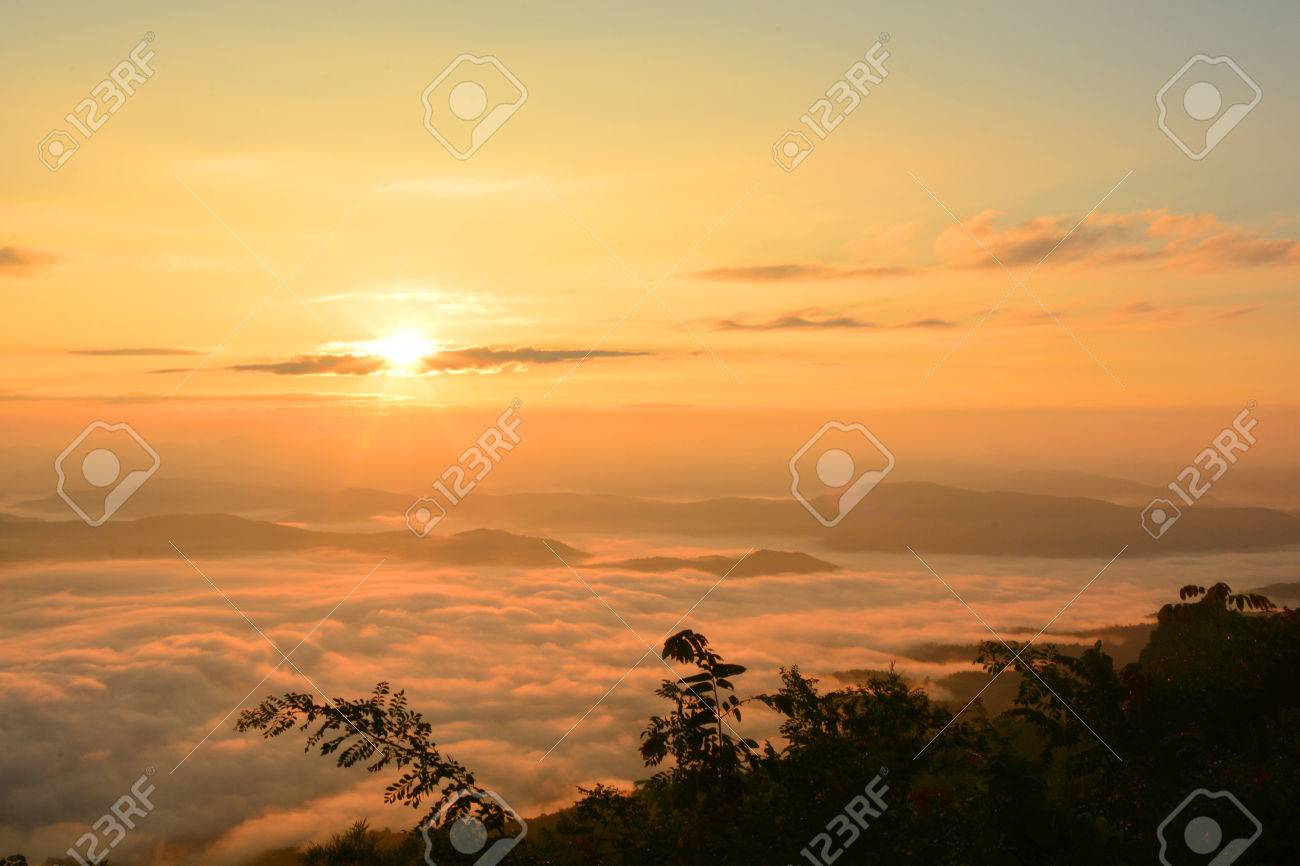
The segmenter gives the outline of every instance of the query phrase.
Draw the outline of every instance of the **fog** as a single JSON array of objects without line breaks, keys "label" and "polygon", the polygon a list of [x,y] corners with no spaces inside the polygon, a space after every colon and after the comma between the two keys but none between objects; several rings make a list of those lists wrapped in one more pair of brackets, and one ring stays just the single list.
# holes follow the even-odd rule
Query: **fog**
[{"label": "fog", "polygon": [[[896,665],[918,684],[971,665],[912,659],[908,651],[923,644],[971,644],[991,637],[979,617],[1006,639],[1028,639],[1060,613],[1043,640],[1144,621],[1184,584],[1225,580],[1243,589],[1293,579],[1294,551],[1116,561],[1061,613],[1106,561],[924,556],[942,581],[911,555],[836,554],[841,571],[816,575],[728,578],[687,570],[663,574],[569,568],[434,568],[352,554],[216,559],[30,564],[0,570],[0,734],[9,747],[0,752],[0,849],[25,851],[35,861],[64,852],[144,771],[154,767],[155,810],[113,853],[114,862],[233,863],[263,850],[317,839],[365,816],[378,826],[410,827],[416,813],[382,806],[383,778],[302,752],[301,739],[266,740],[232,731],[236,711],[268,694],[321,689],[330,696],[361,697],[382,679],[405,691],[433,725],[438,744],[527,816],[571,802],[577,785],[602,780],[624,784],[649,774],[637,758],[638,733],[657,704],[652,691],[669,672],[641,641],[657,648],[668,631],[688,627],[704,632],[723,655],[750,668],[736,683],[742,696],[775,687],[779,666],[795,664],[836,684],[832,672]],[[583,544],[598,553],[639,556],[663,551],[627,538]],[[744,734],[761,739],[775,734],[773,718],[755,710],[745,716]],[[286,653],[310,633],[287,666],[257,628]],[[745,549],[700,548],[672,552],[742,555]]]}]

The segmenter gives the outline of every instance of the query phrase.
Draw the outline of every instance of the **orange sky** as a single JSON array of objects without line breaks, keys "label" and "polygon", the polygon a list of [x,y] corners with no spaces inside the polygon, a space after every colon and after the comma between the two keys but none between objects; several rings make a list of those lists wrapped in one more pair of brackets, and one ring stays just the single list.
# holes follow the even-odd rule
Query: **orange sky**
[{"label": "orange sky", "polygon": [[[709,12],[694,26],[642,9],[605,19],[567,10],[545,24],[524,13],[493,27],[457,9],[436,20],[400,5],[386,24],[355,21],[347,34],[276,11],[240,34],[257,65],[219,63],[234,23],[167,8],[101,22],[58,20],[56,8],[23,16],[3,65],[17,71],[44,37],[49,73],[23,91],[2,140],[17,157],[0,167],[0,289],[6,294],[0,391],[17,447],[47,448],[69,433],[26,435],[37,428],[79,428],[111,400],[117,415],[196,442],[221,442],[253,430],[291,444],[304,424],[349,438],[368,435],[367,412],[409,406],[407,439],[455,407],[488,414],[518,397],[531,409],[552,411],[581,439],[585,409],[648,405],[678,406],[629,449],[691,452],[692,415],[703,411],[886,419],[926,410],[972,440],[989,413],[1038,409],[1062,436],[1078,423],[1060,410],[1169,411],[1146,430],[1167,439],[1182,422],[1172,409],[1294,405],[1295,284],[1300,262],[1294,186],[1296,101],[1279,86],[1205,161],[1188,160],[1155,125],[1153,93],[1186,57],[1071,20],[1077,37],[1058,59],[1105,58],[1090,67],[1057,62],[994,19],[956,11],[943,23],[895,10],[887,28],[860,9],[822,9],[796,26],[767,10]],[[455,160],[422,126],[420,92],[459,50],[485,42],[528,87],[528,101],[470,160]],[[795,172],[775,165],[771,145],[888,28],[889,74]],[[55,173],[31,150],[149,32],[155,74]],[[1267,85],[1286,80],[1293,57],[1267,28],[1210,15],[1190,29],[1242,47],[1238,59]],[[1105,466],[1119,434],[1081,441],[1067,459]],[[1064,12],[1039,11],[1033,26],[1051,27]],[[924,423],[898,434],[927,442]],[[709,28],[732,38],[705,45]]]}]

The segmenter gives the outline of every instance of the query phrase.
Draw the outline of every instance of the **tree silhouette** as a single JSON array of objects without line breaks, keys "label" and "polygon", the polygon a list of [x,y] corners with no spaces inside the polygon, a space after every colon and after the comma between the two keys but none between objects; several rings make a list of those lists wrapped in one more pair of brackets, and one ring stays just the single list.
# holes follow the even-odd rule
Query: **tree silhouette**
[{"label": "tree silhouette", "polygon": [[325,843],[310,845],[301,855],[302,866],[406,866],[419,856],[418,836],[411,834],[392,834],[371,830],[366,821],[358,821],[343,833],[335,835]]},{"label": "tree silhouette", "polygon": [[461,796],[464,792],[482,792],[472,772],[459,763],[442,755],[431,738],[432,728],[419,713],[408,708],[404,691],[392,692],[388,683],[380,682],[368,698],[352,701],[337,698],[331,703],[317,703],[311,694],[293,693],[269,697],[256,707],[242,711],[235,726],[238,731],[260,730],[268,740],[295,729],[308,732],[304,752],[318,746],[321,756],[337,755],[337,765],[344,768],[362,764],[370,774],[392,767],[402,772],[385,788],[384,801],[419,808],[426,800],[432,803],[417,826],[423,826],[436,818],[455,818],[474,810],[490,829],[501,829],[507,816],[489,799]]},{"label": "tree silhouette", "polygon": [[745,666],[727,663],[710,648],[706,637],[688,629],[667,638],[662,653],[662,658],[695,665],[701,672],[674,681],[664,680],[656,694],[674,703],[674,710],[667,715],[652,717],[642,735],[641,754],[648,766],[660,765],[670,754],[679,769],[685,771],[709,768],[721,772],[733,771],[758,744],[753,739],[739,737],[730,721],[741,722],[741,700],[735,696],[731,679],[745,672]]},{"label": "tree silhouette", "polygon": [[[1183,600],[1205,596],[1196,605],[1203,605],[1206,611],[1218,606],[1239,611],[1248,610],[1268,613],[1278,608],[1265,596],[1253,593],[1235,594],[1227,584],[1221,582],[1215,584],[1208,589],[1197,585],[1186,585],[1180,589],[1179,596]],[[1166,605],[1160,613],[1167,616],[1186,616],[1199,607],[1186,604]]]},{"label": "tree silhouette", "polygon": [[[891,670],[873,674],[862,684],[827,691],[796,667],[782,669],[778,691],[741,698],[734,685],[746,668],[726,662],[701,634],[686,629],[665,641],[663,659],[695,667],[691,674],[663,682],[656,693],[671,709],[649,718],[639,752],[654,774],[626,791],[606,784],[579,789],[580,799],[507,855],[516,866],[717,866],[806,863],[817,859],[815,839],[850,826],[837,817],[871,779],[888,777],[887,808],[838,843],[835,866],[1022,866],[1152,862],[1156,827],[1196,788],[1232,790],[1269,830],[1250,848],[1250,863],[1294,863],[1294,844],[1286,830],[1294,820],[1300,775],[1300,619],[1256,593],[1237,593],[1221,584],[1183,587],[1179,602],[1162,607],[1138,660],[1119,669],[1100,643],[1066,652],[1054,645],[983,643],[975,659],[990,677],[1010,677],[1017,684],[1012,707],[993,718],[978,701],[944,706]],[[289,694],[242,713],[237,727],[275,737],[294,728],[308,732],[307,748],[337,756],[338,765],[403,771],[386,791],[385,801],[438,807],[463,790],[478,790],[471,772],[437,752],[429,725],[383,683],[364,701],[315,703],[309,695]],[[418,834],[385,834],[359,824],[302,854],[305,866],[419,866],[425,847]],[[736,731],[747,703],[775,715],[781,736],[760,745]],[[439,842],[437,863],[472,862]]]}]

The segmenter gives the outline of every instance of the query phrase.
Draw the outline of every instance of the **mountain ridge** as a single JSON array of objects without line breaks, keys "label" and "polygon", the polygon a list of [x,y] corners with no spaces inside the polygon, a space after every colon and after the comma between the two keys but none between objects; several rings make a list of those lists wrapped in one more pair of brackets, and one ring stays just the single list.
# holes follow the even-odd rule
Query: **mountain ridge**
[{"label": "mountain ridge", "polygon": [[[440,530],[463,526],[530,536],[574,535],[643,536],[749,539],[771,548],[781,539],[806,539],[824,552],[906,552],[909,547],[924,552],[990,555],[1109,558],[1126,545],[1130,556],[1153,556],[1192,552],[1256,550],[1300,545],[1300,517],[1276,509],[1222,507],[1203,504],[1183,508],[1181,516],[1160,539],[1142,530],[1142,509],[1084,497],[998,491],[974,491],[925,481],[881,484],[834,527],[825,527],[792,498],[727,497],[684,501],[657,500],[609,494],[555,493],[475,494],[449,513]],[[353,549],[406,548],[420,540],[389,527],[400,522],[411,498],[378,490],[344,491],[292,505],[281,500],[271,519],[260,513],[258,523],[314,534],[317,541]],[[203,520],[202,514],[177,514],[138,518],[182,517]],[[834,514],[832,499],[817,500],[823,510]],[[427,558],[428,552],[416,549],[404,554],[417,559]],[[364,535],[391,541],[358,541]],[[287,536],[281,540],[291,548],[296,542]],[[40,535],[40,521],[28,524]],[[380,518],[387,528],[375,529]],[[448,538],[442,531],[430,538]]]}]

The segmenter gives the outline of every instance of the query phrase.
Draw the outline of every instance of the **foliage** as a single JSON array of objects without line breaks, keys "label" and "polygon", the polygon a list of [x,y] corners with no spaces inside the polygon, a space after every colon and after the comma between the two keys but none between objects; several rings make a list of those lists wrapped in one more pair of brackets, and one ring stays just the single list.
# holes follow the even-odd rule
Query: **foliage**
[{"label": "foliage", "polygon": [[[1193,789],[1231,790],[1267,828],[1250,851],[1250,863],[1294,863],[1289,830],[1298,812],[1295,792],[1300,789],[1300,625],[1294,612],[1220,584],[1184,587],[1178,603],[1163,607],[1138,661],[1119,669],[1099,642],[1073,655],[1050,644],[982,643],[976,660],[990,678],[1014,677],[1016,692],[1012,708],[990,718],[977,698],[970,706],[943,706],[892,670],[873,675],[863,684],[827,691],[797,668],[781,669],[779,690],[740,699],[735,687],[746,668],[726,662],[701,635],[688,629],[667,639],[662,658],[695,669],[655,691],[669,708],[647,722],[639,752],[654,774],[628,791],[602,784],[579,789],[581,799],[507,855],[518,866],[637,866],[807,863],[815,845],[872,777],[887,780],[886,810],[855,834],[835,859],[837,866],[887,863],[932,866],[1000,866],[1155,862],[1156,827]],[[405,772],[389,789],[389,802],[445,798],[459,786],[474,786],[471,773],[437,753],[427,725],[382,683],[369,700],[318,705],[302,694],[272,698],[241,716],[239,726],[271,736],[320,723],[307,741],[345,766],[364,762],[373,773],[392,764]],[[423,863],[419,834],[381,836],[361,824],[302,855],[308,866]],[[780,738],[760,745],[739,731],[748,704],[776,714]],[[442,846],[437,863],[472,862]]]},{"label": "foliage", "polygon": [[333,866],[337,864],[363,864],[367,866],[404,866],[420,856],[418,835],[411,833],[401,835],[371,830],[365,821],[358,821],[346,831],[331,838],[327,843],[310,845],[300,857],[303,866]]},{"label": "foliage", "polygon": [[[1180,589],[1180,599],[1184,601],[1203,595],[1202,603],[1205,610],[1210,611],[1217,605],[1222,604],[1227,608],[1239,611],[1246,609],[1264,612],[1276,610],[1276,606],[1268,599],[1262,595],[1253,593],[1243,594],[1233,594],[1229,585],[1219,582],[1208,589],[1195,585],[1187,585]],[[1178,615],[1202,609],[1198,606],[1181,604],[1179,605],[1167,605],[1163,612],[1167,611],[1167,615]]]},{"label": "foliage", "polygon": [[665,679],[656,694],[676,705],[667,716],[653,716],[642,736],[641,754],[647,765],[660,765],[670,754],[680,770],[708,769],[720,773],[733,772],[758,745],[754,740],[738,736],[732,724],[741,722],[741,701],[735,695],[731,679],[745,672],[745,666],[725,663],[720,655],[710,649],[706,637],[688,629],[667,638],[662,653],[662,658],[695,665],[701,672],[673,681]]},{"label": "foliage", "polygon": [[454,760],[443,756],[431,738],[432,728],[419,713],[408,708],[404,691],[392,692],[388,683],[379,683],[369,697],[358,701],[336,700],[318,704],[312,695],[297,693],[269,697],[256,707],[242,711],[236,724],[236,731],[262,730],[264,738],[275,738],[295,728],[308,732],[304,752],[318,746],[321,756],[337,754],[337,766],[348,768],[361,763],[371,774],[392,767],[402,771],[385,789],[384,801],[419,808],[424,801],[432,801],[418,827],[437,818],[444,805],[451,804],[444,817],[458,817],[471,808],[483,812],[479,817],[491,828],[502,828],[506,818],[493,803],[456,795],[466,792],[480,792],[472,772]]}]

